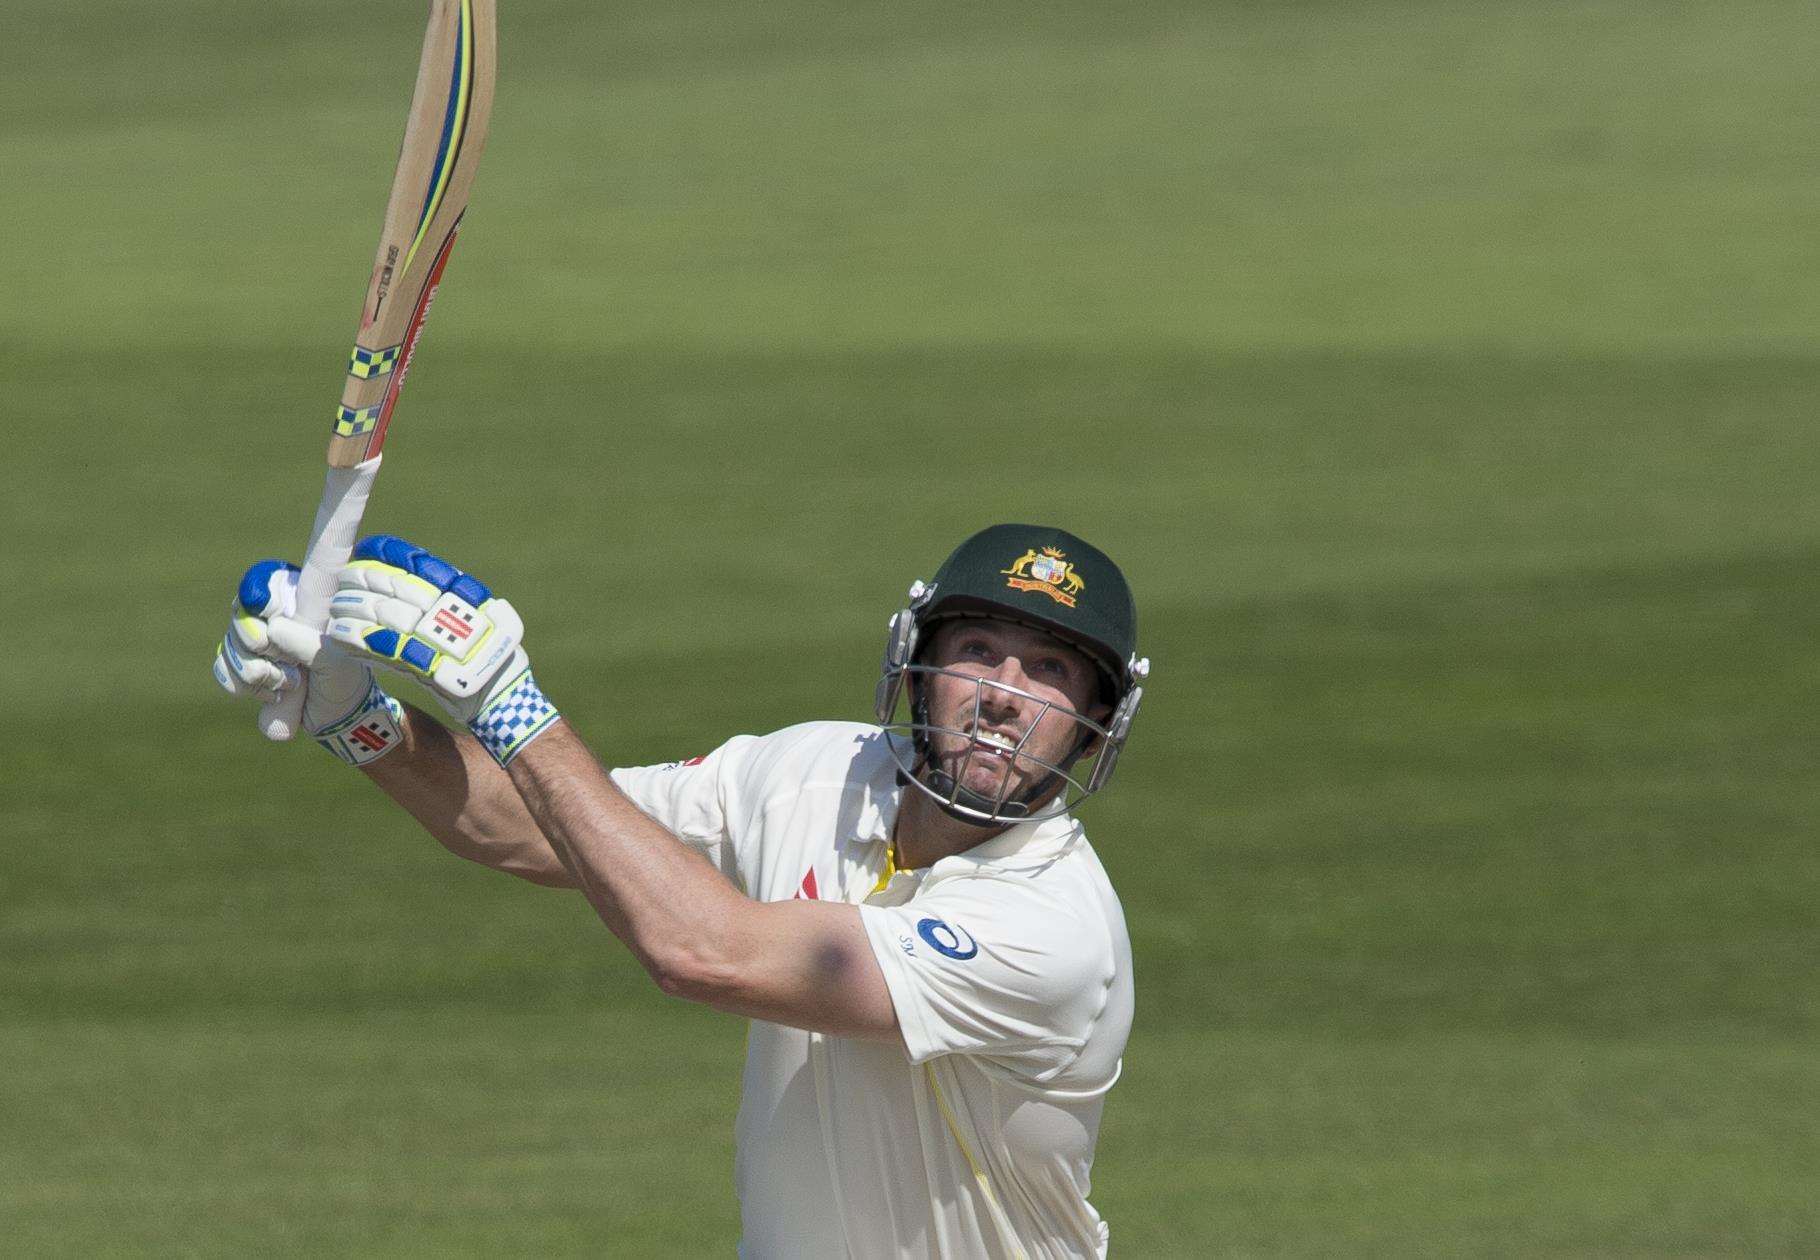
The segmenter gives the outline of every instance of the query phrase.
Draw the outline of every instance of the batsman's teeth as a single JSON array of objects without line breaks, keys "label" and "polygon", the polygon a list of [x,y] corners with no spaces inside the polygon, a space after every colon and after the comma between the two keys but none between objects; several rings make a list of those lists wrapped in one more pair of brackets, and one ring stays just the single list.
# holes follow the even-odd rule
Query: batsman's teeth
[{"label": "batsman's teeth", "polygon": [[983,730],[975,730],[970,737],[975,744],[1014,753],[1019,745],[1008,736],[995,732]]}]

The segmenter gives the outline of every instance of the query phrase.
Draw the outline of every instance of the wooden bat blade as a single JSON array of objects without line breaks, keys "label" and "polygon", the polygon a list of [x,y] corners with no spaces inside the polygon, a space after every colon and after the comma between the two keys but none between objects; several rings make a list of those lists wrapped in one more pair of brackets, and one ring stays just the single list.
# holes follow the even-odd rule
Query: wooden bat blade
[{"label": "wooden bat blade", "polygon": [[433,0],[415,90],[343,393],[328,448],[328,465],[348,468],[381,452],[396,400],[466,207],[490,122],[496,72],[496,0]]}]

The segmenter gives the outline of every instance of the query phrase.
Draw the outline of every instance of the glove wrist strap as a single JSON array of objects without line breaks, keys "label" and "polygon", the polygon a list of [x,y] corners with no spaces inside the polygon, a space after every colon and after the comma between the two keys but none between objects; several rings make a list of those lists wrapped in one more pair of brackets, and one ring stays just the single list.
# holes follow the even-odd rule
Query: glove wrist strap
[{"label": "glove wrist strap", "polygon": [[358,766],[365,765],[387,754],[400,744],[403,719],[402,705],[372,681],[361,703],[347,716],[314,733],[319,745],[348,764]]},{"label": "glove wrist strap", "polygon": [[554,724],[560,715],[538,687],[530,669],[526,668],[491,700],[469,723],[469,730],[503,768],[526,746]]}]

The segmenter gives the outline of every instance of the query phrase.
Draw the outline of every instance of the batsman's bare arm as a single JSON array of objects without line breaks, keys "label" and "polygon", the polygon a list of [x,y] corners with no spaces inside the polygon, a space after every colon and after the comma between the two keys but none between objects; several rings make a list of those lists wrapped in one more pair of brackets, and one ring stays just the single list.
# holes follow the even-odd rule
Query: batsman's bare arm
[{"label": "batsman's bare arm", "polygon": [[761,903],[742,895],[705,859],[647,816],[617,788],[573,730],[561,721],[502,770],[476,741],[407,706],[403,745],[362,769],[451,853],[548,887],[581,888],[607,926],[626,944],[664,991],[741,1015],[834,1034],[896,1041],[896,1012],[854,905],[804,901]]},{"label": "batsman's bare arm", "polygon": [[897,1042],[899,1022],[884,978],[855,905],[816,901],[757,902],[740,893],[703,857],[642,812],[612,781],[572,728],[560,720],[512,761],[505,771],[536,822],[609,929],[629,947],[664,991],[740,1015],[836,1035]]},{"label": "batsman's bare arm", "polygon": [[399,704],[396,744],[359,768],[451,853],[544,886],[581,889],[608,927],[631,949],[664,991],[748,1017],[834,1034],[895,1042],[899,1031],[894,1006],[855,905],[815,901],[760,903],[741,894],[703,857],[642,812],[618,789],[574,732],[560,719],[503,770],[474,737],[451,730],[419,709]]},{"label": "batsman's bare arm", "polygon": [[558,723],[503,771],[477,742],[407,705],[403,746],[363,768],[365,774],[456,856],[556,889],[581,889],[609,929],[634,953],[664,992],[745,1016],[845,1036],[897,1041],[897,1014],[855,906],[821,901],[754,901],[732,887],[720,871],[632,804],[566,723]]},{"label": "batsman's bare arm", "polygon": [[361,767],[368,777],[454,855],[546,887],[577,888],[581,886],[541,830],[510,778],[471,736],[453,731],[421,710],[405,704],[401,745],[388,755]]},{"label": "batsman's bare arm", "polygon": [[[400,719],[406,739],[367,764],[374,779],[455,853],[554,884],[563,870],[665,991],[741,1015],[839,1035],[899,1041],[895,1008],[857,905],[818,901],[759,902],[744,895],[706,858],[637,807],[618,787],[538,687],[524,645],[525,623],[515,607],[472,574],[402,537],[377,534],[361,541],[340,576],[326,638],[338,654],[418,680],[472,738],[450,735],[419,713]],[[521,802],[516,809],[500,797],[507,785]],[[530,840],[540,833],[556,865]]]}]

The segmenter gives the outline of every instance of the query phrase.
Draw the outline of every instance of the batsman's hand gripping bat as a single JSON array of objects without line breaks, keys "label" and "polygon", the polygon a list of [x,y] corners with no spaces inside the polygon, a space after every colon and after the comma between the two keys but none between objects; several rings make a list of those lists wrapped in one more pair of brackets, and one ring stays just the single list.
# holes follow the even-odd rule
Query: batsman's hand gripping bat
[{"label": "batsman's hand gripping bat", "polygon": [[[295,619],[318,631],[326,625],[338,571],[348,562],[381,454],[391,415],[464,213],[488,128],[496,74],[496,0],[432,0],[419,71],[375,261],[327,453],[328,474],[298,581]],[[298,688],[260,711],[260,729],[270,740],[289,740],[299,725],[304,689]]]}]

